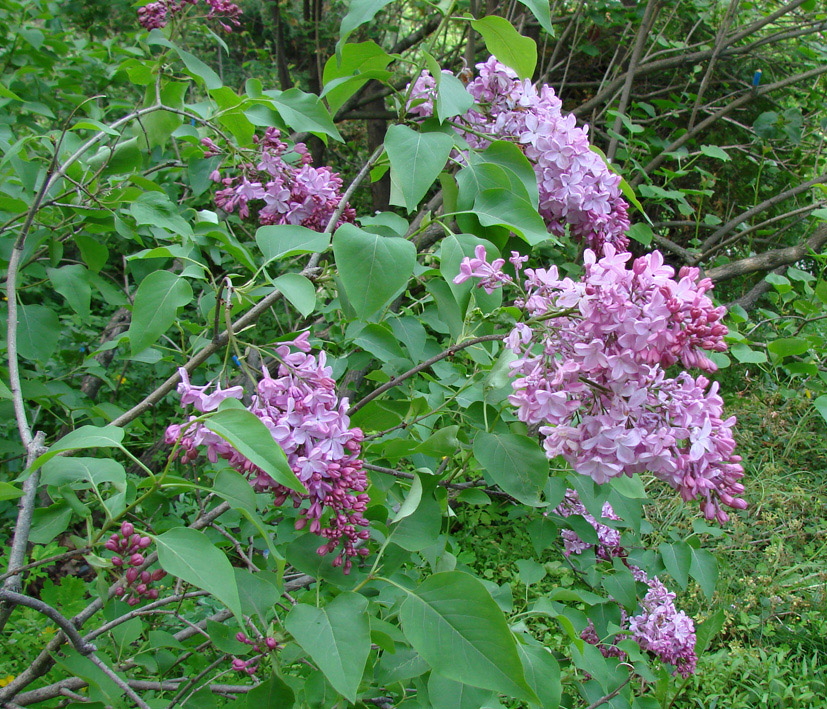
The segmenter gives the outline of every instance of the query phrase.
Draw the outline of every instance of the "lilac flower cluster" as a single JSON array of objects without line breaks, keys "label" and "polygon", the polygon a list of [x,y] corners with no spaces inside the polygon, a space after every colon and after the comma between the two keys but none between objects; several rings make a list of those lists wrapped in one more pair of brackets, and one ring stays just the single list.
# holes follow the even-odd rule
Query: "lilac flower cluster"
[{"label": "lilac flower cluster", "polygon": [[[296,160],[289,162],[288,145],[282,141],[280,131],[272,127],[267,129],[263,138],[254,138],[259,148],[256,161],[234,166],[234,175],[223,177],[218,169],[211,174],[212,180],[224,186],[215,195],[216,205],[227,212],[237,211],[242,218],[249,218],[251,202],[258,220],[262,225],[283,224],[300,225],[320,232],[325,229],[330,218],[340,205],[342,181],[339,175],[326,166],[315,168],[311,165],[312,159],[305,145],[299,142],[289,151]],[[355,221],[355,210],[347,205],[336,225]],[[220,154],[220,149],[210,139],[204,138],[201,143],[207,148],[205,156]]]},{"label": "lilac flower cluster", "polygon": [[[147,30],[160,29],[166,26],[170,19],[184,10],[187,5],[196,5],[199,0],[157,0],[138,8],[137,13],[139,23]],[[233,30],[230,25],[238,27],[240,23],[239,18],[242,12],[238,5],[227,0],[205,0],[209,8],[207,16],[208,19],[217,19],[221,27],[228,32]]]},{"label": "lilac flower cluster", "polygon": [[[477,66],[480,75],[466,86],[477,104],[460,118],[470,131],[459,130],[471,147],[484,148],[493,140],[513,140],[534,165],[539,191],[539,210],[551,232],[560,235],[568,223],[572,234],[600,253],[605,242],[613,244],[621,251],[628,246],[627,231],[630,225],[627,213],[628,206],[621,194],[621,178],[610,170],[602,158],[589,147],[588,127],[578,128],[573,115],[562,115],[562,104],[551,87],[544,85],[539,91],[527,80],[521,82],[514,71],[492,57]],[[434,78],[426,72],[419,77],[410,91],[409,112],[423,117],[432,116],[436,89]]]},{"label": "lilac flower cluster", "polygon": [[[630,617],[621,607],[621,626],[624,630],[614,636],[610,643],[600,639],[592,622],[582,631],[581,638],[596,646],[605,657],[625,657],[625,652],[617,646],[617,642],[630,637],[638,643],[642,650],[649,652],[664,662],[675,666],[676,672],[685,678],[694,673],[697,661],[695,650],[696,635],[693,620],[674,605],[676,595],[670,592],[656,576],[651,578],[639,567],[626,563],[636,581],[646,584],[649,588],[640,604],[642,612]],[[568,489],[564,500],[554,511],[562,516],[580,515],[593,526],[598,536],[598,545],[592,545],[585,542],[571,530],[562,530],[566,555],[579,554],[588,549],[593,548],[597,557],[603,559],[618,557],[625,559],[627,552],[620,544],[620,536],[617,531],[597,520],[587,511],[574,490]],[[620,520],[608,502],[602,507],[602,519]]]},{"label": "lilac flower cluster", "polygon": [[[628,268],[630,253],[619,253],[608,243],[600,260],[590,249],[584,253],[585,271],[580,281],[560,277],[556,267],[525,270],[523,296],[515,302],[528,317],[505,338],[505,345],[519,357],[511,364],[513,394],[509,398],[521,421],[539,426],[548,458],[562,456],[578,472],[602,483],[613,477],[648,471],[678,490],[685,501],[698,499],[705,517],[724,523],[728,518],[720,504],[744,510],[741,457],[734,454],[733,417],[725,418],[717,383],[683,372],[675,378],[665,377],[665,368],[676,363],[713,372],[716,366],[702,351],[725,351],[724,307],[716,308],[706,294],[713,285],[693,268],[681,268],[678,281],[658,251],[639,258]],[[489,290],[514,280],[501,272],[503,259],[488,264],[484,249],[478,249],[474,259],[464,259],[456,284],[473,276],[482,278],[480,285]],[[522,257],[516,254],[510,259],[518,274],[522,267]]]},{"label": "lilac flower cluster", "polygon": [[121,596],[131,606],[137,605],[142,597],[152,600],[158,599],[159,591],[151,586],[152,582],[162,579],[167,574],[161,568],[151,573],[147,571],[139,572],[139,567],[145,563],[144,553],[151,543],[150,537],[137,534],[134,529],[134,525],[128,522],[123,522],[119,532],[112,534],[105,544],[105,548],[116,553],[112,558],[113,565],[117,568],[126,568],[125,579],[126,585],[117,587],[115,592],[117,596]]},{"label": "lilac flower cluster", "polygon": [[275,637],[268,636],[258,640],[254,640],[246,636],[243,632],[236,633],[236,639],[240,642],[252,646],[257,655],[247,660],[234,657],[232,661],[232,668],[237,671],[253,676],[258,670],[258,665],[262,655],[268,652],[273,652],[281,648]]},{"label": "lilac flower cluster", "polygon": [[[343,546],[333,563],[349,574],[354,556],[368,556],[368,548],[357,546],[368,538],[367,522],[363,515],[369,501],[366,491],[368,482],[359,457],[363,435],[359,428],[350,428],[347,399],[338,399],[324,352],[317,357],[310,354],[309,335],[305,332],[294,340],[280,344],[276,351],[280,361],[277,374],[274,378],[265,365],[249,410],[262,420],[286,455],[290,467],[308,490],[308,495],[302,495],[279,484],[224,440],[191,417],[189,423],[169,425],[164,437],[168,445],[180,441],[184,461],[192,461],[198,456],[198,446],[206,445],[208,460],[226,459],[236,469],[248,476],[257,491],[272,490],[276,505],[281,505],[289,496],[296,508],[302,507],[295,528],[302,529],[309,524],[309,531],[327,540],[316,552],[323,556]],[[192,387],[183,370],[179,370],[183,381],[177,386],[184,405],[191,404],[200,412],[213,411],[224,398],[241,398],[241,388],[215,389],[212,394],[206,394],[210,386]]]}]

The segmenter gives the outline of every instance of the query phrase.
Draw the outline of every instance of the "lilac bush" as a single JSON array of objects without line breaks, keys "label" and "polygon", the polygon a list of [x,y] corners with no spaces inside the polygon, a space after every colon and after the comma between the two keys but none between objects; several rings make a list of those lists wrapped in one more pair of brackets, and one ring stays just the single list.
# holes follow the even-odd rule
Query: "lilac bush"
[{"label": "lilac bush", "polygon": [[[697,664],[695,627],[691,618],[677,609],[674,603],[676,595],[669,591],[657,577],[650,577],[640,568],[625,561],[628,551],[621,545],[619,532],[596,519],[585,508],[576,491],[568,488],[563,502],[554,511],[564,517],[580,515],[597,531],[598,544],[585,543],[572,529],[561,530],[566,556],[582,553],[588,549],[593,549],[598,559],[622,558],[636,581],[647,585],[647,591],[640,603],[641,611],[631,617],[621,606],[621,632],[616,633],[609,643],[599,637],[591,619],[581,634],[582,639],[596,646],[605,657],[626,658],[626,653],[616,644],[627,638],[633,639],[641,648],[676,668],[675,672],[685,678],[694,673]],[[607,501],[602,508],[602,519],[621,520]]]},{"label": "lilac bush", "polygon": [[[157,0],[138,8],[137,13],[139,23],[147,30],[164,28],[172,18],[178,15],[188,6],[198,4],[198,0]],[[233,26],[238,27],[240,23],[241,8],[235,3],[227,0],[204,0],[208,8],[206,18],[211,19],[216,19],[221,27],[226,31],[232,31]]]},{"label": "lilac bush", "polygon": [[[369,485],[360,458],[362,430],[351,427],[347,414],[348,400],[338,398],[324,351],[317,356],[310,354],[309,334],[305,332],[293,340],[282,343],[275,349],[278,360],[276,377],[272,376],[267,366],[262,367],[262,377],[248,409],[263,422],[286,455],[290,467],[309,492],[306,496],[282,486],[240,453],[229,443],[190,416],[190,423],[169,425],[164,438],[168,444],[180,443],[183,461],[194,461],[201,446],[206,446],[208,459],[213,462],[221,458],[247,477],[258,492],[270,491],[274,496],[274,504],[279,507],[289,497],[300,512],[295,529],[308,527],[309,531],[328,540],[316,551],[321,555],[332,553],[341,545],[342,549],[333,560],[333,566],[342,566],[345,573],[350,571],[354,557],[368,555],[368,548],[357,546],[369,537],[368,522],[363,515],[369,499],[365,491]],[[225,398],[242,399],[242,387],[216,388],[208,394],[211,385],[192,386],[185,371],[180,371],[182,381],[178,387],[182,406],[192,405],[199,412],[214,411]]]},{"label": "lilac bush", "polygon": [[[318,231],[323,231],[331,217],[340,205],[342,181],[338,174],[327,167],[316,168],[311,165],[312,159],[304,143],[296,143],[290,148],[281,139],[280,130],[268,127],[263,138],[255,137],[257,152],[252,162],[245,162],[230,167],[230,175],[222,177],[220,170],[215,170],[210,177],[223,187],[215,193],[216,205],[228,213],[237,212],[241,218],[250,218],[252,205],[255,218],[261,225],[284,224],[300,225]],[[348,205],[344,209],[336,225],[355,220],[355,210]],[[207,157],[219,154],[221,149],[209,139],[203,139]]]},{"label": "lilac bush", "polygon": [[[611,243],[620,251],[625,250],[629,242],[626,232],[631,224],[627,215],[628,206],[622,196],[620,177],[612,172],[601,157],[589,147],[588,127],[578,128],[573,115],[563,115],[561,102],[551,87],[544,85],[538,91],[529,80],[520,81],[514,71],[491,56],[486,62],[478,64],[479,76],[466,85],[476,104],[455,123],[457,130],[472,148],[485,148],[493,140],[511,140],[521,148],[534,167],[540,196],[539,211],[552,234],[563,234],[567,224],[572,234],[600,253],[604,243]],[[436,83],[430,74],[423,72],[410,90],[409,112],[420,117],[433,115]]]},{"label": "lilac bush", "polygon": [[[724,351],[726,328],[721,322],[725,309],[714,306],[707,294],[713,283],[699,277],[698,269],[682,268],[678,279],[657,250],[626,265],[632,255],[606,243],[602,259],[589,249],[585,250],[583,279],[560,278],[557,268],[525,269],[523,286],[515,304],[526,316],[505,339],[505,344],[518,358],[510,364],[513,392],[509,398],[521,421],[538,426],[548,458],[562,456],[575,470],[601,484],[616,476],[648,471],[678,490],[684,500],[698,499],[705,517],[724,523],[728,517],[721,505],[744,510],[741,457],[734,454],[733,417],[725,418],[717,383],[682,372],[673,378],[666,376],[666,368],[677,363],[713,372],[716,367],[703,351]],[[486,291],[513,282],[513,278],[502,272],[503,258],[488,264],[484,249],[478,249],[474,258],[464,258],[456,284],[477,276]],[[511,259],[517,273],[523,268],[520,256]]]}]

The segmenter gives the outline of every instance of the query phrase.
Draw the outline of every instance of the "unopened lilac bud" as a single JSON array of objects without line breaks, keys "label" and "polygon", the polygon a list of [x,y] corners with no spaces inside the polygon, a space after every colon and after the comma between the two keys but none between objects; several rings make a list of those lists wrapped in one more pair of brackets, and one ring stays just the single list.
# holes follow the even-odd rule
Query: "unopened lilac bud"
[{"label": "unopened lilac bud", "polygon": [[239,642],[246,643],[247,639],[246,635],[242,632],[238,632],[235,637]]},{"label": "unopened lilac bud", "polygon": [[145,560],[144,556],[139,553],[135,553],[130,557],[129,561],[130,565],[135,566],[139,566],[143,564]]},{"label": "unopened lilac bud", "polygon": [[126,579],[128,584],[132,584],[137,578],[139,574],[138,570],[134,568],[129,568],[126,573]]},{"label": "unopened lilac bud", "polygon": [[151,574],[147,571],[142,571],[140,577],[142,582],[145,583],[149,583],[151,580]]},{"label": "unopened lilac bud", "polygon": [[121,535],[125,538],[131,536],[134,532],[134,525],[129,522],[123,522],[121,526]]},{"label": "unopened lilac bud", "polygon": [[135,592],[140,595],[141,595],[145,594],[148,589],[147,585],[145,583],[141,583],[135,588]]},{"label": "unopened lilac bud", "polygon": [[125,590],[123,586],[117,586],[115,589],[115,595],[117,596],[121,596],[124,594]]},{"label": "unopened lilac bud", "polygon": [[138,545],[140,549],[146,549],[151,543],[151,538],[146,536],[144,536],[140,538]]},{"label": "unopened lilac bud", "polygon": [[114,566],[119,567],[123,566],[123,561],[120,557],[116,556],[112,558],[112,562]]},{"label": "unopened lilac bud", "polygon": [[152,573],[151,578],[152,581],[157,581],[162,579],[166,576],[166,572],[162,569],[158,569]]},{"label": "unopened lilac bud", "polygon": [[271,650],[275,650],[277,648],[278,644],[275,638],[271,637],[267,637],[265,641],[266,646]]},{"label": "unopened lilac bud", "polygon": [[152,600],[156,600],[159,596],[159,593],[157,589],[151,588],[146,594],[148,598]]},{"label": "unopened lilac bud", "polygon": [[127,600],[127,604],[130,606],[134,606],[139,604],[141,600],[137,597],[133,596]]}]

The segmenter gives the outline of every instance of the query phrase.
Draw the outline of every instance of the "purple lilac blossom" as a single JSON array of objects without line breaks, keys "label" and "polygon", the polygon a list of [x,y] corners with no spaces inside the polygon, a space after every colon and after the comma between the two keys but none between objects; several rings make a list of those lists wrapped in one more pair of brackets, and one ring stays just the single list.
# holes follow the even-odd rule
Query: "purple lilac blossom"
[{"label": "purple lilac blossom", "polygon": [[[281,485],[247,459],[227,442],[200,423],[191,423],[169,425],[164,440],[171,445],[179,441],[184,462],[197,458],[199,446],[206,445],[208,459],[214,463],[221,457],[249,478],[256,491],[272,491],[277,507],[290,497],[294,506],[301,509],[295,528],[302,529],[309,524],[309,531],[324,538],[326,542],[316,551],[321,555],[331,553],[341,545],[342,549],[333,561],[333,566],[342,566],[345,573],[350,572],[353,557],[368,555],[368,548],[356,546],[368,538],[367,521],[363,515],[369,499],[365,492],[368,482],[359,456],[363,437],[361,429],[350,427],[347,399],[338,398],[324,352],[315,357],[310,352],[307,332],[293,340],[280,344],[275,351],[280,361],[274,377],[266,366],[262,367],[263,374],[248,410],[260,418],[284,452],[291,468],[308,490],[308,495],[302,495]],[[183,378],[178,388],[183,406],[191,403],[200,412],[214,411],[222,399],[236,396],[238,387],[206,393],[207,387],[194,387]]]},{"label": "purple lilac blossom", "polygon": [[[599,252],[605,242],[613,244],[620,250],[625,250],[629,242],[626,233],[630,225],[627,213],[628,206],[622,196],[620,177],[612,172],[601,157],[590,148],[587,127],[577,127],[574,116],[562,114],[560,101],[548,85],[538,91],[529,80],[520,81],[514,71],[492,57],[477,66],[480,75],[466,86],[477,104],[459,119],[469,130],[457,129],[472,148],[484,149],[494,140],[511,140],[519,146],[533,165],[537,178],[540,200],[538,210],[551,232],[560,235],[568,223],[572,234]],[[409,112],[416,116],[427,117],[433,114],[436,85],[432,76],[425,71],[414,83],[410,93]]]},{"label": "purple lilac blossom", "polygon": [[[651,578],[639,567],[626,563],[636,581],[646,584],[649,588],[640,604],[641,612],[630,617],[621,607],[621,626],[623,632],[616,633],[610,643],[598,637],[594,624],[590,621],[581,634],[582,639],[596,646],[605,657],[625,658],[625,652],[616,646],[619,641],[630,637],[638,643],[642,650],[652,653],[662,661],[674,666],[684,679],[695,672],[697,660],[695,649],[696,638],[694,624],[691,618],[675,607],[676,594],[670,592],[656,576]],[[598,536],[598,545],[587,544],[571,530],[561,530],[566,555],[579,554],[588,549],[594,549],[596,556],[601,559],[619,557],[625,560],[627,552],[620,543],[620,536],[617,531],[598,521],[586,510],[576,491],[568,488],[563,502],[554,511],[562,516],[580,515],[594,528]],[[605,502],[602,509],[602,519],[619,520],[610,504]]]},{"label": "purple lilac blossom", "polygon": [[[147,30],[158,29],[165,27],[171,18],[182,12],[187,5],[196,5],[199,0],[157,0],[137,9],[138,22]],[[207,19],[216,19],[221,27],[226,31],[232,31],[231,24],[237,27],[240,23],[239,18],[242,12],[238,5],[227,0],[205,0],[209,8]]]},{"label": "purple lilac blossom", "polygon": [[[509,398],[521,421],[538,426],[548,458],[562,456],[574,469],[601,484],[613,477],[648,471],[678,490],[684,500],[698,499],[704,515],[723,524],[729,518],[720,505],[745,510],[746,502],[738,496],[743,492],[741,457],[734,454],[733,417],[725,418],[717,383],[682,372],[675,378],[666,377],[665,368],[677,363],[711,372],[717,368],[703,351],[724,351],[727,329],[721,322],[726,309],[714,306],[707,294],[713,282],[699,278],[698,268],[682,268],[677,277],[658,251],[639,258],[628,268],[631,253],[618,253],[611,244],[605,244],[603,259],[586,249],[583,279],[560,278],[556,267],[524,270],[524,294],[515,303],[530,321],[517,324],[504,343],[518,358],[510,364],[513,392]],[[489,265],[482,250],[462,262],[455,284],[474,276],[483,278],[481,286],[493,289],[513,280],[501,272],[502,258]]]},{"label": "purple lilac blossom", "polygon": [[105,548],[116,553],[111,560],[116,569],[126,569],[125,576],[125,584],[117,587],[115,593],[132,606],[137,605],[142,597],[151,600],[157,599],[159,595],[158,590],[151,587],[152,583],[165,577],[166,572],[161,569],[150,572],[146,570],[139,572],[138,568],[145,563],[145,552],[151,543],[150,537],[141,535],[135,532],[134,525],[129,522],[123,522],[119,532],[112,534],[105,544]]},{"label": "purple lilac blossom", "polygon": [[[251,215],[250,204],[255,207],[257,220],[263,225],[284,224],[299,225],[321,232],[340,205],[342,181],[339,175],[326,166],[315,168],[310,164],[312,159],[304,143],[297,143],[291,150],[298,158],[293,164],[284,160],[289,147],[281,139],[280,130],[268,127],[263,138],[254,138],[258,146],[258,155],[256,161],[235,166],[236,175],[223,177],[218,169],[211,174],[211,179],[224,187],[215,193],[215,205],[227,212],[237,211],[240,217],[247,218]],[[220,149],[210,140],[206,138],[202,140],[206,158],[220,153]],[[355,221],[355,211],[348,204],[336,224]]]}]

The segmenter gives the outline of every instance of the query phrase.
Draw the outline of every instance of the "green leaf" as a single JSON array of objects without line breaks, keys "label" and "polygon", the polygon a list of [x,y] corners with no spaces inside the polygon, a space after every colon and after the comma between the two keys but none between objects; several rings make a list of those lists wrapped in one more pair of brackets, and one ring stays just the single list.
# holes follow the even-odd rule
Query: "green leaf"
[{"label": "green leaf", "polygon": [[177,527],[167,531],[155,538],[161,567],[173,576],[204,590],[226,605],[241,622],[242,614],[238,590],[233,569],[225,554],[215,547],[201,531],[183,527]]},{"label": "green leaf", "polygon": [[213,485],[213,491],[228,502],[235,509],[245,509],[253,513],[257,511],[255,491],[248,480],[235,470],[223,469],[216,476]]},{"label": "green leaf", "polygon": [[394,358],[405,359],[405,354],[388,325],[371,323],[365,326],[353,341],[358,346],[377,357],[382,363]]},{"label": "green leaf", "polygon": [[124,490],[126,485],[126,473],[124,467],[117,461],[109,458],[76,457],[57,457],[50,460],[43,465],[41,483],[49,485],[60,486],[75,482],[84,482],[96,488],[105,482],[113,483],[119,490]]},{"label": "green leaf", "polygon": [[33,469],[43,465],[57,454],[64,451],[94,448],[122,448],[122,443],[124,436],[124,429],[113,426],[100,427],[87,425],[70,432],[53,444],[45,453],[35,460],[32,466]]},{"label": "green leaf", "polygon": [[521,3],[531,10],[540,25],[551,37],[555,37],[555,31],[551,23],[550,4],[547,0],[520,0]]},{"label": "green leaf", "polygon": [[780,358],[804,354],[810,350],[810,343],[805,338],[797,337],[791,337],[789,338],[782,338],[772,341],[767,344],[767,349],[772,353],[776,355]]},{"label": "green leaf", "polygon": [[[21,305],[18,309],[17,341],[18,353],[22,358],[43,363],[47,362],[56,349],[58,342],[57,335],[60,331],[60,323],[56,314],[49,308],[43,305],[33,304],[35,305]],[[51,337],[44,337],[43,333],[52,333]]]},{"label": "green leaf", "polygon": [[534,40],[520,35],[514,27],[504,18],[494,15],[489,15],[477,20],[471,20],[472,27],[481,34],[489,51],[504,64],[512,68],[521,79],[530,79],[533,75],[537,60],[537,49]]},{"label": "green leaf", "polygon": [[351,33],[360,26],[372,20],[378,12],[391,2],[391,0],[353,0],[349,5],[347,13],[343,19],[340,27],[339,34],[340,38],[336,45],[336,57],[341,61],[343,54],[343,47]]},{"label": "green leaf", "polygon": [[518,649],[524,668],[526,681],[540,699],[540,706],[544,709],[555,709],[559,706],[562,690],[559,665],[550,651],[543,647],[518,644]]},{"label": "green leaf", "polygon": [[316,306],[316,289],[313,283],[306,277],[298,273],[286,273],[273,280],[273,284],[298,311],[302,316],[306,317],[314,311]]},{"label": "green leaf", "polygon": [[691,559],[691,553],[689,545],[684,542],[679,542],[671,544],[664,542],[659,545],[660,554],[667,571],[683,590],[686,588],[688,582]]},{"label": "green leaf", "polygon": [[635,581],[630,572],[620,561],[614,565],[615,569],[615,573],[610,575],[604,575],[602,582],[603,587],[606,591],[615,601],[623,606],[630,613],[634,611],[637,605],[637,594]]},{"label": "green leaf", "polygon": [[285,454],[273,438],[272,434],[262,421],[248,410],[239,408],[218,408],[220,409],[203,423],[206,427],[223,438],[255,465],[259,467],[273,479],[284,486],[307,495],[307,491],[288,464]]},{"label": "green leaf", "polygon": [[297,131],[307,131],[322,136],[329,136],[339,141],[343,141],[342,137],[335,125],[327,109],[317,96],[313,94],[306,93],[297,88],[292,88],[282,92],[270,91],[263,92],[271,98],[273,105],[287,125]]},{"label": "green leaf", "polygon": [[[517,145],[510,141],[494,141],[481,153],[471,153],[469,159],[472,164],[493,164],[504,168],[514,191],[522,193],[524,191],[535,210],[539,203],[539,194],[536,174],[531,163]],[[519,189],[521,183],[524,190]],[[515,184],[515,180],[520,184]],[[501,185],[491,185],[496,187]]]},{"label": "green leaf", "polygon": [[330,235],[317,232],[299,225],[268,225],[260,227],[256,232],[255,239],[265,259],[265,264],[277,259],[285,259],[295,255],[322,252],[330,246]]},{"label": "green leaf", "polygon": [[350,701],[355,702],[359,685],[361,681],[370,650],[370,628],[367,612],[368,600],[357,593],[343,592],[321,609],[305,604],[295,605],[285,619],[284,624],[285,628],[309,655],[335,689]]},{"label": "green leaf", "polygon": [[422,498],[423,486],[419,475],[415,475],[411,482],[411,486],[405,499],[394,517],[391,521],[391,523],[399,522],[414,513],[419,506]]},{"label": "green leaf", "polygon": [[295,699],[293,690],[275,673],[271,673],[270,678],[262,682],[248,692],[246,698],[246,709],[288,709],[294,705]]},{"label": "green leaf", "polygon": [[252,573],[245,569],[235,568],[234,570],[242,608],[245,615],[251,615],[255,613],[259,616],[263,624],[266,624],[268,616],[281,597],[281,593],[274,583],[268,581],[266,572]]},{"label": "green leaf", "polygon": [[519,576],[522,583],[526,586],[534,585],[543,579],[547,573],[545,567],[532,559],[520,559],[515,562],[518,569]]},{"label": "green leaf", "polygon": [[820,413],[823,419],[827,422],[827,395],[821,395],[814,400],[813,403],[818,412]]},{"label": "green leaf", "polygon": [[391,179],[399,188],[402,201],[394,200],[390,203],[407,207],[409,212],[415,209],[444,167],[454,145],[453,138],[443,133],[421,133],[399,123],[388,129],[385,139],[385,147],[391,164]]},{"label": "green leaf", "polygon": [[436,114],[441,122],[453,117],[464,114],[470,109],[475,101],[461,80],[451,74],[445,74],[439,73],[436,106]]},{"label": "green leaf", "polygon": [[502,434],[480,432],[473,442],[474,457],[502,490],[525,504],[532,506],[542,506],[539,496],[545,486],[549,473],[549,461],[536,441],[525,436],[510,433]]},{"label": "green leaf", "polygon": [[165,193],[156,191],[143,192],[130,206],[130,212],[138,225],[146,225],[164,228],[178,235],[191,238],[193,234],[191,225],[180,214],[177,206],[173,204]]},{"label": "green leaf", "polygon": [[181,49],[176,47],[176,51],[190,73],[201,80],[205,86],[207,90],[220,89],[223,84],[218,74],[202,61],[195,56]]},{"label": "green leaf", "polygon": [[436,673],[431,673],[428,682],[428,696],[431,709],[478,709],[486,705],[493,697],[493,691],[470,686],[444,677]]},{"label": "green leaf", "polygon": [[724,609],[720,608],[704,621],[696,626],[696,638],[695,653],[699,656],[708,648],[713,638],[719,633],[723,626],[725,619]]},{"label": "green leaf", "polygon": [[392,57],[371,40],[366,42],[344,45],[338,62],[335,56],[329,58],[324,67],[323,76],[324,88],[320,96],[326,98],[331,111],[334,115],[346,101],[371,78],[376,79],[389,78],[390,72],[385,71],[388,64],[392,61]]},{"label": "green leaf", "polygon": [[128,333],[132,355],[140,352],[156,342],[177,319],[179,309],[192,301],[194,291],[187,280],[169,271],[155,271],[142,280],[135,295],[132,318]]},{"label": "green leaf", "polygon": [[63,500],[47,507],[42,507],[34,510],[32,518],[32,526],[28,541],[37,544],[47,544],[67,529],[72,517],[72,510]]},{"label": "green leaf", "polygon": [[[392,533],[392,541],[397,545],[408,551],[420,551],[436,543],[440,533],[442,520],[442,512],[439,504],[432,493],[437,482],[431,477],[419,476],[422,489],[420,501],[413,511],[400,521]],[[409,497],[417,491],[412,487]]]},{"label": "green leaf", "polygon": [[741,342],[733,344],[730,348],[730,352],[740,363],[765,363],[767,358],[765,353],[753,350],[747,345]]},{"label": "green leaf", "polygon": [[457,571],[435,573],[408,595],[400,610],[402,628],[409,642],[437,673],[457,682],[495,691],[519,699],[537,702],[538,698],[526,682],[514,638],[509,629],[504,615],[482,583],[470,575]]},{"label": "green leaf", "polygon": [[511,191],[499,188],[485,190],[479,194],[474,203],[473,212],[483,226],[491,226],[498,225],[507,226],[521,237],[529,244],[533,246],[544,241],[555,240],[548,230],[543,219],[528,200]]},{"label": "green leaf", "polygon": [[0,481],[0,501],[5,501],[17,499],[23,495],[23,491],[7,482]]},{"label": "green leaf", "polygon": [[365,319],[376,313],[394,296],[404,288],[412,274],[416,260],[416,248],[410,241],[397,237],[384,237],[366,232],[351,224],[343,224],[335,233],[333,239],[334,260],[348,299],[359,317]]},{"label": "green leaf", "polygon": [[654,233],[651,227],[647,224],[638,222],[630,226],[630,227],[627,231],[628,236],[636,241],[637,241],[645,246],[649,246],[653,239]]},{"label": "green leaf", "polygon": [[701,153],[708,157],[726,162],[730,161],[732,159],[725,150],[715,145],[702,145],[700,148]]},{"label": "green leaf", "polygon": [[692,577],[697,581],[707,598],[711,599],[714,593],[717,582],[718,574],[717,562],[714,556],[709,552],[703,549],[696,549],[690,546],[689,547],[691,558],[689,572]]},{"label": "green leaf", "polygon": [[64,265],[59,268],[47,268],[47,274],[55,290],[64,297],[73,310],[84,318],[88,318],[90,313],[91,291],[87,275],[87,269],[80,264]]}]

